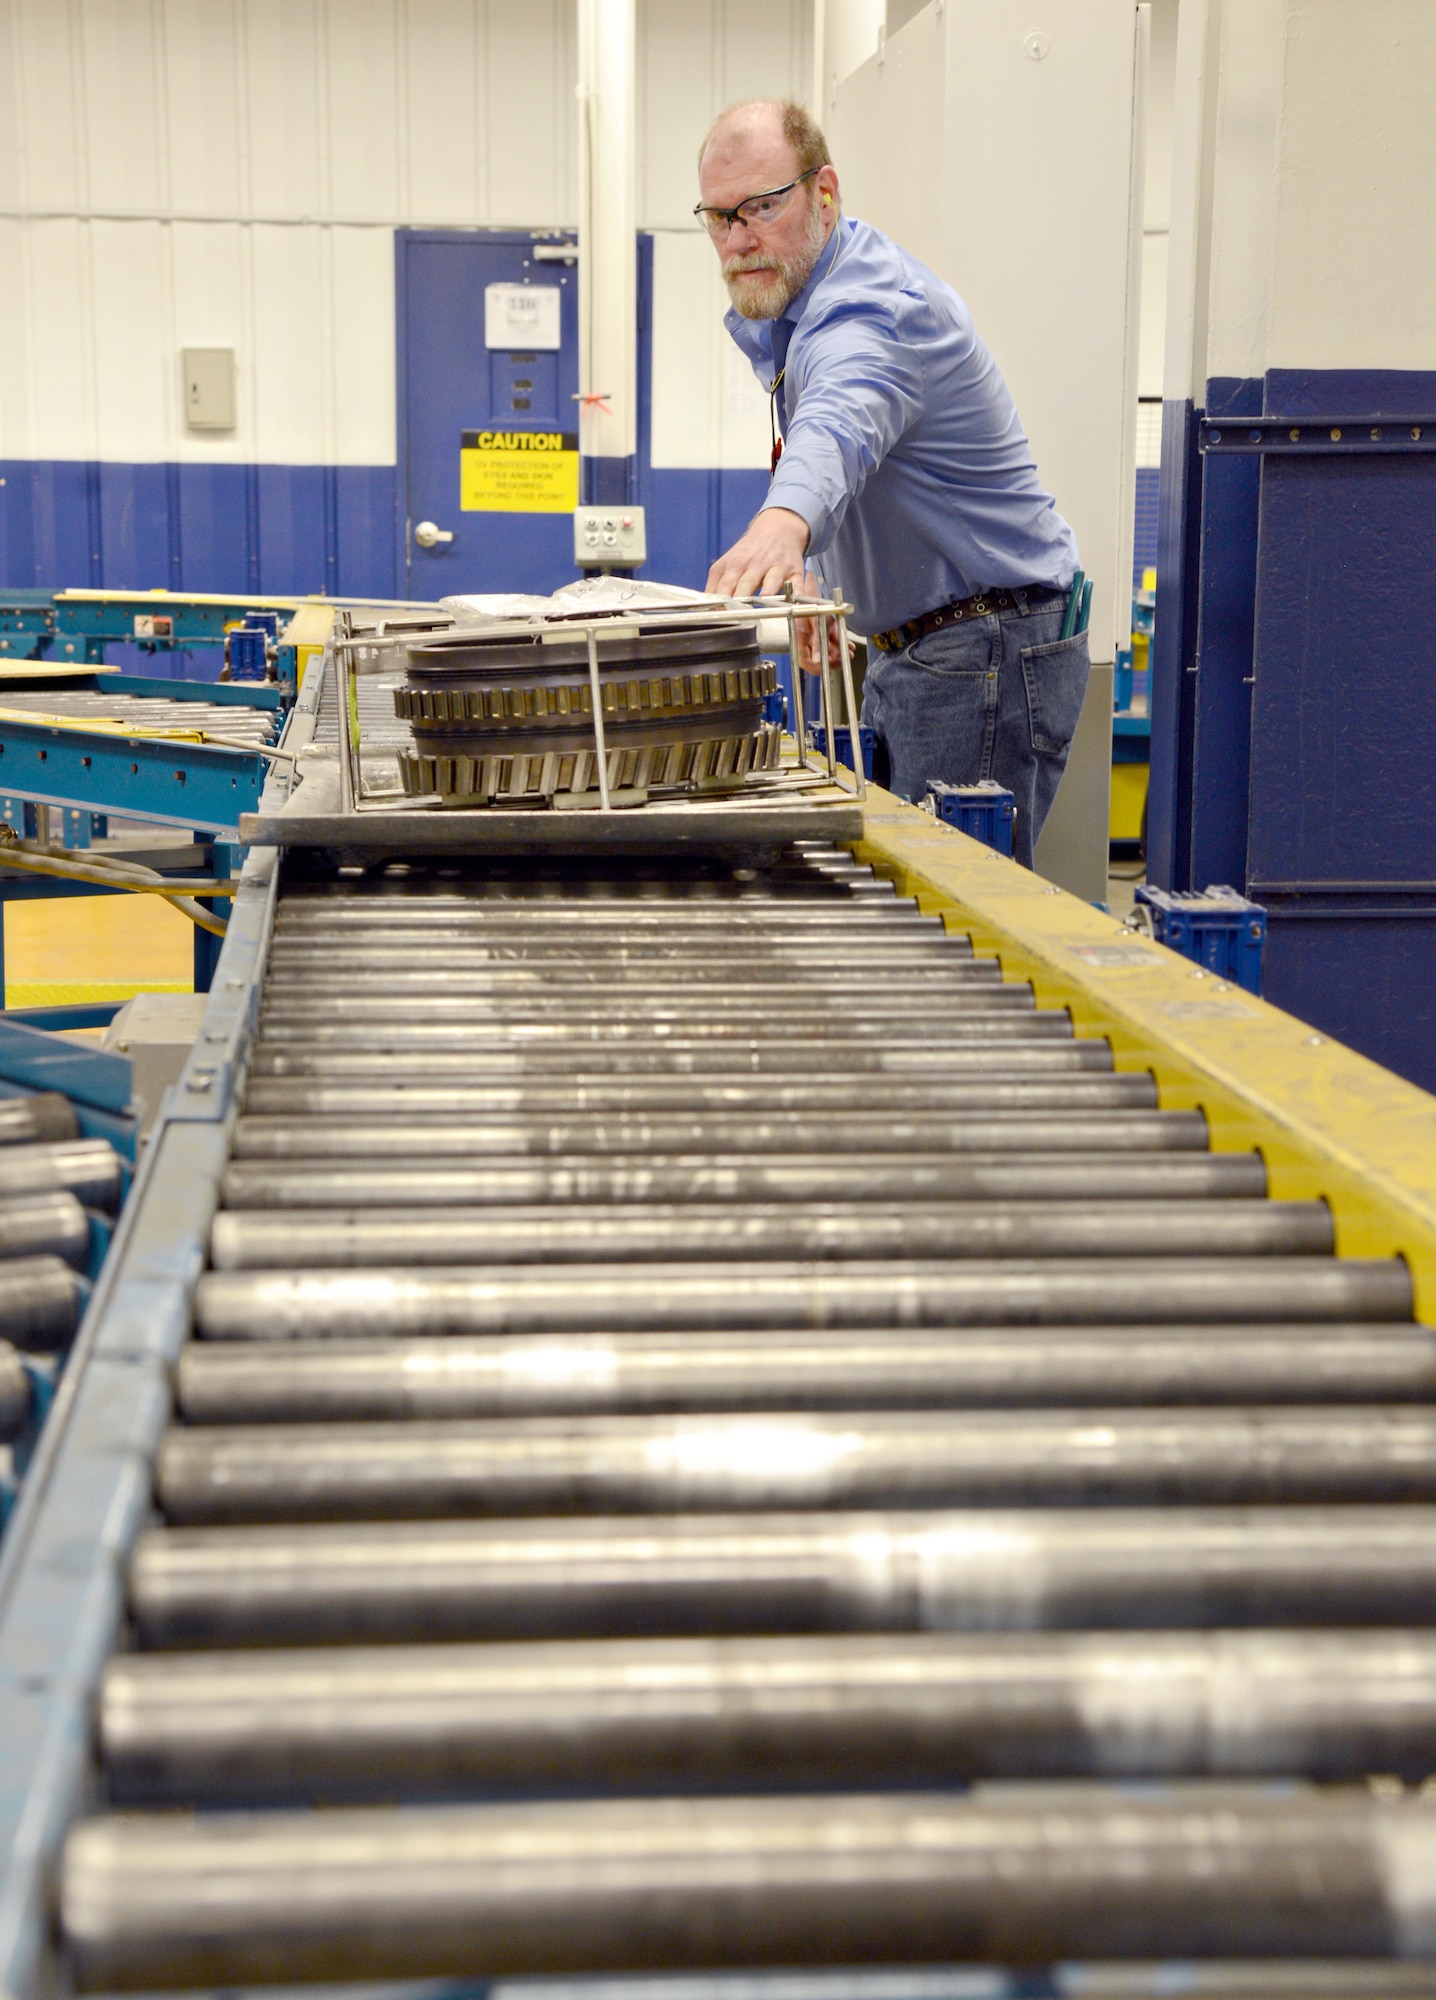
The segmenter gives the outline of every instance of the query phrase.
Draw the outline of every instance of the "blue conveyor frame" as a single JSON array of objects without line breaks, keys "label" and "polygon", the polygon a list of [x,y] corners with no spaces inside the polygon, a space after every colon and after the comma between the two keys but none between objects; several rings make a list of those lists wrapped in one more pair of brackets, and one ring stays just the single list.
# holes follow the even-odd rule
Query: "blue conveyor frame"
[{"label": "blue conveyor frame", "polygon": [[[277,890],[277,853],[261,848],[248,856],[196,1045],[160,1112],[104,1270],[93,1295],[0,1554],[0,1990],[15,2000],[36,2000],[57,1982],[48,1890],[64,1831],[85,1799],[91,1771],[91,1699],[124,1618],[124,1562],[151,1505],[151,1466],[170,1408],[169,1373],[188,1334],[191,1295],[203,1267],[239,1082],[258,1016],[261,980]],[[310,674],[286,731],[286,746],[298,750],[312,737],[324,675]],[[264,804],[277,810],[288,793],[288,777],[275,775],[266,789]]]}]

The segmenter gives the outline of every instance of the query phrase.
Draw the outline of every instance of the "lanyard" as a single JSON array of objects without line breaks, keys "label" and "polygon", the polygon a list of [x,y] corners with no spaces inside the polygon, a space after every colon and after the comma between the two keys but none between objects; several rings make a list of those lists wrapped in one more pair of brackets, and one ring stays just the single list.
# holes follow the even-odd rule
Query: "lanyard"
[{"label": "lanyard", "polygon": [[772,448],[770,462],[770,476],[775,473],[783,450],[783,441],[778,432],[776,408],[778,391],[786,373],[786,363],[770,385],[770,433],[772,441]]}]

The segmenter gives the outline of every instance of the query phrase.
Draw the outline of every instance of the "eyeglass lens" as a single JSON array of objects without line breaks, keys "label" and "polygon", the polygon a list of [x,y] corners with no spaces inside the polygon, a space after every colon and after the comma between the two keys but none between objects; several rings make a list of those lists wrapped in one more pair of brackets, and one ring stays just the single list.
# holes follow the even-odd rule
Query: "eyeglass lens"
[{"label": "eyeglass lens", "polygon": [[749,226],[762,225],[777,219],[786,208],[800,183],[796,181],[783,188],[763,193],[745,200],[732,210],[704,209],[700,211],[702,220],[709,233],[715,237],[726,234],[735,219]]}]

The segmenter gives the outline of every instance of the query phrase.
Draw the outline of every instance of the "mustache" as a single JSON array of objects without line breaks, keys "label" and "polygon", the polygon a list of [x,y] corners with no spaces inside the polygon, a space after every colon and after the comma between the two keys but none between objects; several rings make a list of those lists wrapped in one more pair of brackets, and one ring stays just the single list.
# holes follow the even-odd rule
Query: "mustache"
[{"label": "mustache", "polygon": [[772,270],[774,268],[770,260],[761,252],[742,253],[724,262],[723,269],[725,277],[730,277],[748,272]]}]

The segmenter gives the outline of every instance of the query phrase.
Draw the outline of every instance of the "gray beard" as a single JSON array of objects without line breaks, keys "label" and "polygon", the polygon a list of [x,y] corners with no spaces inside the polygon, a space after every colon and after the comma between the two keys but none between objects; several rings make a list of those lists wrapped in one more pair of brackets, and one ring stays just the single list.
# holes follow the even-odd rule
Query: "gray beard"
[{"label": "gray beard", "polygon": [[807,232],[802,248],[793,258],[774,261],[774,267],[760,273],[724,270],[724,281],[734,308],[743,317],[750,320],[772,319],[780,316],[809,282],[826,240],[817,199],[815,195],[809,199]]}]

